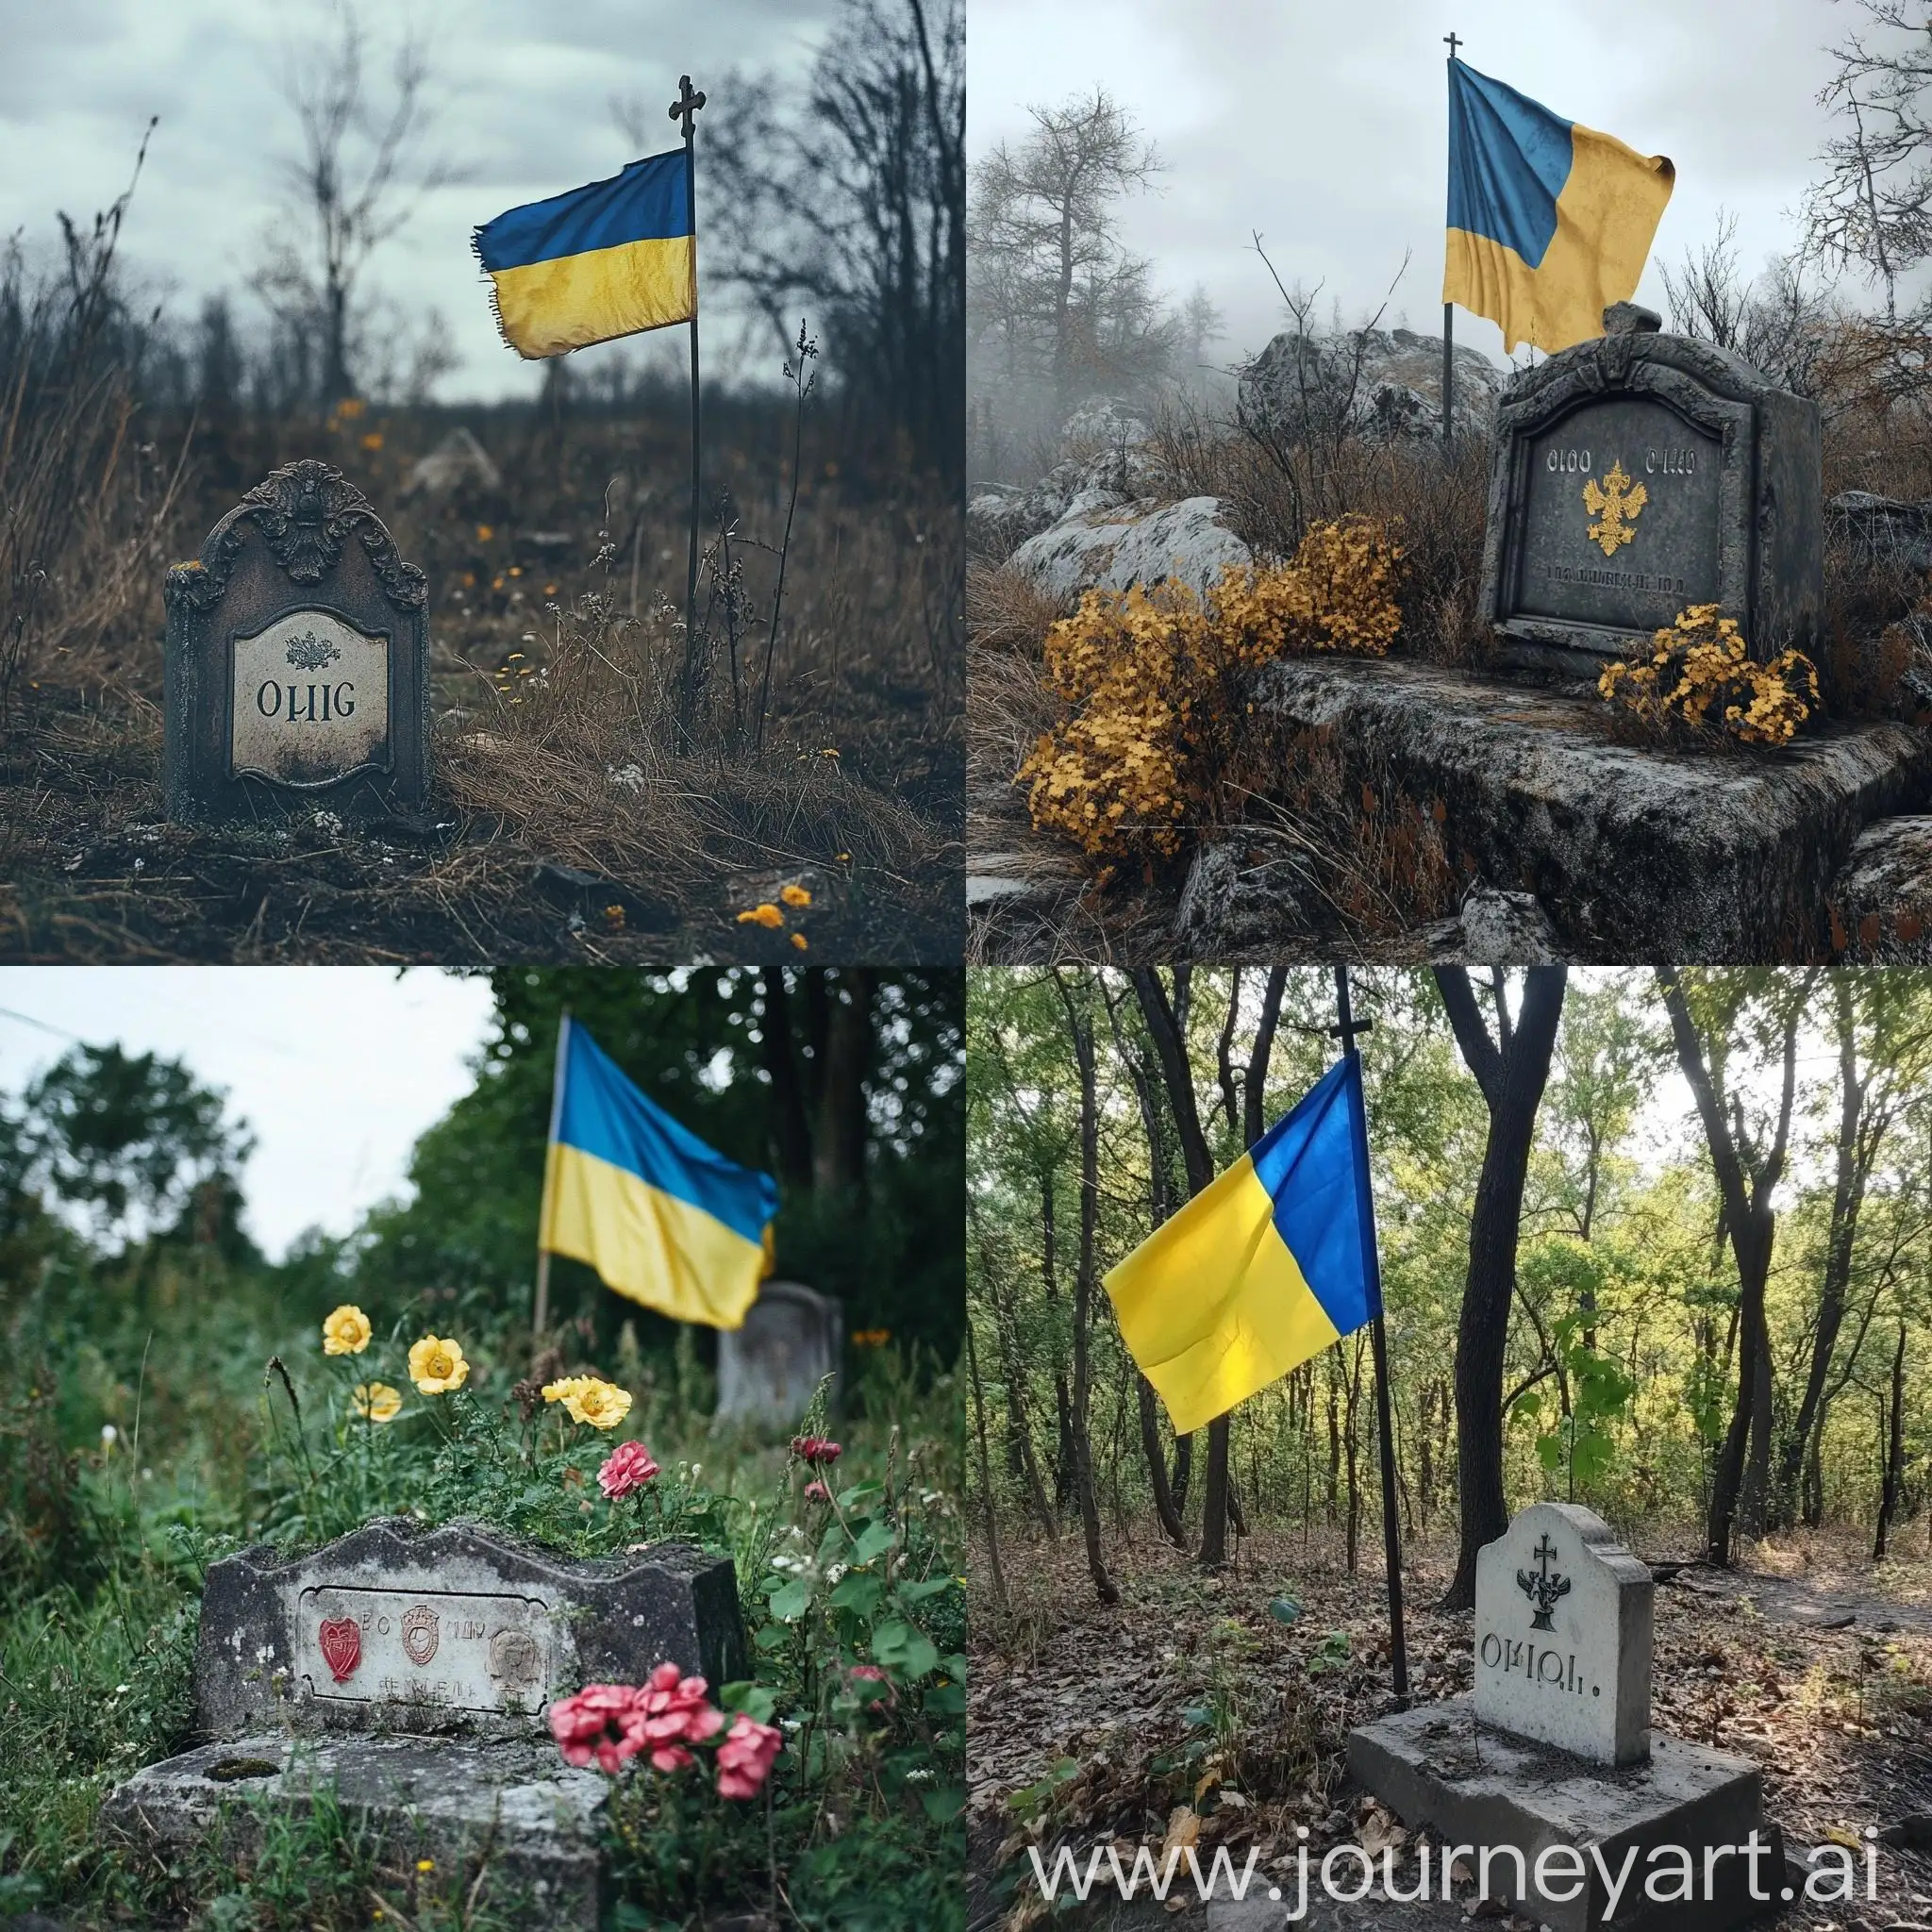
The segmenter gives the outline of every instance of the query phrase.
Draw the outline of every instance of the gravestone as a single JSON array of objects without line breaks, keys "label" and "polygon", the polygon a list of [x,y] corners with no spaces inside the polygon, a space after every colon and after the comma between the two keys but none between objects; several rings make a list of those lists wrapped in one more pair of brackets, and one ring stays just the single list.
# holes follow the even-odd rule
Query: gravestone
[{"label": "gravestone", "polygon": [[166,575],[165,786],[169,817],[187,823],[245,822],[317,808],[361,820],[421,809],[428,796],[427,648],[425,574],[400,558],[388,531],[359,491],[325,463],[305,459],[271,474],[216,525],[196,561],[173,566]]},{"label": "gravestone", "polygon": [[[1397,1711],[1353,1729],[1347,1741],[1350,1775],[1439,1846],[1475,1848],[1462,1855],[1484,1894],[1558,1932],[1726,1932],[1785,1901],[1782,1836],[1762,1813],[1762,1774],[1751,1759],[1650,1729],[1653,1578],[1595,1513],[1575,1505],[1540,1504],[1523,1511],[1477,1557],[1474,1693]],[[1675,1850],[1690,1858],[1693,1896],[1679,1899]]]},{"label": "gravestone", "polygon": [[[752,1418],[783,1426],[793,1426],[803,1416],[820,1381],[828,1374],[837,1376],[842,1357],[843,1320],[841,1301],[792,1282],[766,1281],[739,1329],[719,1331],[717,1415],[724,1417]],[[836,1405],[839,1384],[835,1379],[832,1395]]]},{"label": "gravestone", "polygon": [[547,1729],[547,1706],[588,1682],[641,1683],[661,1660],[706,1676],[713,1690],[746,1674],[746,1651],[732,1562],[672,1542],[614,1558],[574,1559],[466,1522],[427,1530],[407,1520],[383,1520],[290,1562],[259,1545],[210,1565],[205,1585],[193,1681],[195,1724],[203,1742],[137,1774],[108,1795],[103,1826],[177,1853],[215,1830],[258,1833],[261,1808],[305,1809],[325,1787],[397,1857],[430,1857],[444,1874],[471,1868],[486,1849],[496,1867],[492,1897],[521,1897],[528,1924],[597,1925],[599,1819],[608,1782],[595,1772],[566,1767]]},{"label": "gravestone", "polygon": [[1519,1513],[1504,1536],[1479,1552],[1476,1575],[1474,1702],[1478,1720],[1606,1765],[1642,1763],[1649,1757],[1653,1587],[1649,1570],[1618,1542],[1600,1518],[1579,1506],[1541,1503]]},{"label": "gravestone", "polygon": [[1591,675],[1694,604],[1715,604],[1740,623],[1755,656],[1814,647],[1823,610],[1824,513],[1820,422],[1817,404],[1785,391],[1733,354],[1707,342],[1659,333],[1655,314],[1624,303],[1606,311],[1607,335],[1563,351],[1511,379],[1498,410],[1491,464],[1482,608],[1499,635],[1504,661]]}]

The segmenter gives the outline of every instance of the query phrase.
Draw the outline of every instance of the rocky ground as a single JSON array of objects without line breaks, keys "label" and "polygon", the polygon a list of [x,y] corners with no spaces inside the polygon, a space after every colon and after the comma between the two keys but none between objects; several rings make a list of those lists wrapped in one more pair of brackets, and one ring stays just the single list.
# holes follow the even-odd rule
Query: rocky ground
[{"label": "rocky ground", "polygon": [[[1205,1868],[1215,1847],[1227,1847],[1238,1870],[1257,1846],[1257,1874],[1285,1874],[1305,1825],[1316,1856],[1336,1843],[1399,1844],[1398,1887],[1415,1886],[1414,1848],[1393,1820],[1348,1784],[1341,1758],[1347,1727],[1389,1707],[1386,1612],[1378,1563],[1347,1576],[1334,1538],[1267,1533],[1244,1544],[1236,1569],[1215,1579],[1146,1533],[1110,1554],[1122,1605],[1098,1606],[1078,1538],[1005,1549],[1009,1607],[989,1601],[985,1560],[975,1556],[969,1730],[973,1925],[1014,1932],[1043,1919],[1026,1847],[1067,1845],[1196,1843]],[[1764,1771],[1766,1807],[1794,1853],[1884,1827],[1879,1901],[1853,1908],[1798,1903],[1776,1922],[1810,1932],[1887,1932],[1932,1924],[1932,1560],[1921,1523],[1907,1530],[1910,1552],[1876,1569],[1853,1545],[1826,1537],[1759,1548],[1733,1573],[1685,1566],[1656,1592],[1655,1726],[1755,1759]],[[1433,1545],[1405,1560],[1411,1683],[1417,1699],[1434,1701],[1470,1688],[1472,1618],[1434,1612],[1454,1552]],[[1056,1923],[1124,1928],[1178,1920],[1220,1932],[1274,1932],[1281,1918],[1261,1900],[1208,1906],[1191,1897],[1176,1911],[1143,1899],[1062,1912]],[[1487,1917],[1525,1930],[1458,1886],[1454,1903],[1399,1907],[1377,1897],[1305,1922],[1339,1932],[1421,1932]]]}]

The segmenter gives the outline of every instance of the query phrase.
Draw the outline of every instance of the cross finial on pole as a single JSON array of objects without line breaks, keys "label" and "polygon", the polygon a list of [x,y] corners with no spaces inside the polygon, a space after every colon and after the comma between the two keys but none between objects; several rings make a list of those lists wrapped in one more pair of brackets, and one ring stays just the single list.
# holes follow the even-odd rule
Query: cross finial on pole
[{"label": "cross finial on pole", "polygon": [[1457,51],[1460,45],[1465,43],[1453,31],[1443,39],[1450,49],[1449,58],[1453,62],[1457,58]]},{"label": "cross finial on pole", "polygon": [[706,105],[707,95],[701,91],[693,91],[690,75],[680,75],[680,95],[670,105],[669,117],[675,121],[680,121],[682,137],[688,142],[691,139],[694,114]]}]

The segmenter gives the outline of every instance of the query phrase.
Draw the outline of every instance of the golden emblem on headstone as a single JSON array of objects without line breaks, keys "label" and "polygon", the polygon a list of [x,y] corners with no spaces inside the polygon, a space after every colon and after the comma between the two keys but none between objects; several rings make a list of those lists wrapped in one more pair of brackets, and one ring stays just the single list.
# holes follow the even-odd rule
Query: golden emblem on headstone
[{"label": "golden emblem on headstone", "polygon": [[425,1605],[419,1604],[408,1610],[400,1621],[403,1646],[409,1659],[418,1666],[426,1665],[436,1654],[439,1644],[440,1632],[437,1613]]},{"label": "golden emblem on headstone", "polygon": [[1592,478],[1585,481],[1582,493],[1587,510],[1598,520],[1589,525],[1588,534],[1607,558],[1634,540],[1634,532],[1626,525],[1638,516],[1648,501],[1646,487],[1641,483],[1634,484],[1623,470],[1620,459],[1613,462],[1601,486]]}]

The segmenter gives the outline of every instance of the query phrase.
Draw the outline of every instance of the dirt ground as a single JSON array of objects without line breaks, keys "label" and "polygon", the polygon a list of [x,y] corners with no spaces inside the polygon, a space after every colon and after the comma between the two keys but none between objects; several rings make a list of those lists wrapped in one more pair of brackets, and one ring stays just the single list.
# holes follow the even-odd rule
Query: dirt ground
[{"label": "dirt ground", "polygon": [[[1350,1840],[1376,1850],[1397,1824],[1347,1782],[1342,1757],[1347,1728],[1390,1707],[1386,1610],[1379,1562],[1349,1578],[1338,1549],[1270,1533],[1243,1544],[1238,1569],[1210,1579],[1158,1539],[1113,1555],[1121,1605],[1099,1606],[1077,1536],[1004,1550],[1009,1607],[991,1601],[983,1552],[975,1556],[969,1744],[972,1925],[1020,1929],[1043,1917],[1026,1849],[1105,1844],[1158,1849],[1196,1832],[1202,1867],[1224,1845],[1238,1869],[1257,1846],[1257,1873],[1289,1869],[1304,1825],[1312,1853]],[[1763,1768],[1766,1807],[1793,1854],[1918,1818],[1916,1849],[1884,1847],[1876,1905],[1795,1904],[1776,1923],[1812,1932],[1878,1932],[1932,1925],[1932,1553],[1923,1522],[1907,1526],[1897,1558],[1875,1567],[1853,1545],[1826,1536],[1759,1547],[1729,1574],[1690,1564],[1657,1589],[1653,1726],[1753,1758]],[[1411,1696],[1425,1703],[1468,1690],[1473,1618],[1434,1612],[1455,1555],[1446,1545],[1405,1554]],[[1179,1905],[1090,1906],[1056,1914],[1056,1923],[1125,1928],[1173,1920],[1220,1932],[1274,1932],[1284,1907],[1197,1901]],[[1301,1922],[1332,1932],[1419,1932],[1480,1917],[1527,1926],[1474,1899],[1466,1884],[1459,1903],[1397,1907],[1376,1897]],[[1415,1885],[1411,1846],[1397,1884]]]},{"label": "dirt ground", "polygon": [[[826,425],[808,424],[762,744],[752,742],[792,470],[788,425],[773,407],[742,407],[708,418],[708,542],[729,531],[724,564],[698,594],[708,642],[694,738],[679,742],[667,693],[678,675],[689,504],[683,421],[368,413],[322,425],[250,423],[193,441],[178,499],[133,568],[124,549],[74,558],[68,577],[120,569],[126,589],[103,609],[72,596],[53,612],[13,716],[0,722],[0,958],[8,960],[642,963],[863,958],[882,962],[957,960],[963,941],[961,559],[958,508],[934,483],[895,474],[888,452],[858,469]],[[161,581],[166,562],[194,555],[213,523],[274,466],[314,454],[335,462],[366,494],[429,582],[432,798],[426,812],[357,829],[322,808],[274,823],[196,830],[167,824],[162,799]],[[501,474],[435,493],[417,487],[416,463],[458,426],[472,430]],[[738,919],[792,885],[811,893],[810,910],[775,927]]]}]

